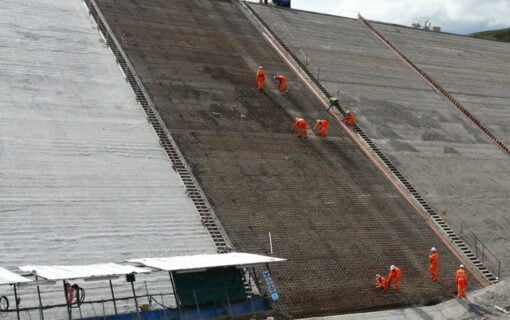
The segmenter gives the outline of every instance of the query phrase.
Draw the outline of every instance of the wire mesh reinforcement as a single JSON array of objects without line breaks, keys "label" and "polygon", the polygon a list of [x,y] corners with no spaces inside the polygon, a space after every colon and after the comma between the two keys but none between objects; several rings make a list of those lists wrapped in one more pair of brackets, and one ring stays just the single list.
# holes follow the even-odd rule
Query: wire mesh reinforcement
[{"label": "wire mesh reinforcement", "polygon": [[[404,186],[407,191],[413,198],[431,218],[436,224],[448,237],[451,242],[457,247],[479,272],[488,283],[495,283],[500,280],[496,275],[498,271],[483,264],[478,255],[474,254],[472,250],[461,238],[457,233],[450,228],[444,220],[423,198],[414,187],[402,174],[380,149],[366,134],[356,123],[352,129],[364,142],[368,147],[389,170],[400,183]],[[310,79],[326,98],[331,98],[332,96],[328,91],[301,60],[284,42],[249,4],[245,6],[251,14],[277,42],[293,60],[299,67],[304,74]],[[343,116],[347,112],[342,108],[336,108]]]}]

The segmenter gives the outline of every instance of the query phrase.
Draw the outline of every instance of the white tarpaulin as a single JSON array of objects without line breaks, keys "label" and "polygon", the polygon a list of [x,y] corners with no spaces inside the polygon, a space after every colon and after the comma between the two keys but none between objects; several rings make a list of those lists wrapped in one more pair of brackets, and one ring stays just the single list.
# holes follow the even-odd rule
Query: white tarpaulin
[{"label": "white tarpaulin", "polygon": [[5,269],[0,267],[0,285],[11,284],[23,283],[27,282],[31,282],[32,280],[21,276],[17,274]]},{"label": "white tarpaulin", "polygon": [[54,280],[87,279],[110,277],[138,273],[147,273],[151,271],[136,267],[111,263],[107,263],[105,264],[82,265],[68,266],[40,266],[30,265],[19,267],[23,271],[28,272],[48,280]]},{"label": "white tarpaulin", "polygon": [[218,254],[210,254],[187,256],[182,256],[159,258],[154,258],[134,259],[128,260],[128,262],[137,264],[166,271],[180,271],[209,268],[228,266],[243,266],[269,263],[287,261],[284,259],[253,254],[233,252],[234,253]]}]

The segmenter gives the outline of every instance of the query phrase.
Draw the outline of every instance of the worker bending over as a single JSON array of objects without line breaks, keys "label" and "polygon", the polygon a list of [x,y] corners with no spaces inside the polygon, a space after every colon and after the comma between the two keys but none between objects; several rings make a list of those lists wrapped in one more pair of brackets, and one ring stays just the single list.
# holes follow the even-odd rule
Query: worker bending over
[{"label": "worker bending over", "polygon": [[313,128],[318,130],[318,135],[325,137],[328,135],[329,122],[327,120],[323,119],[318,119],[315,124]]},{"label": "worker bending over", "polygon": [[355,118],[354,114],[349,111],[346,111],[346,113],[342,120],[344,123],[350,126],[354,126],[356,121]]},{"label": "worker bending over", "polygon": [[301,137],[306,138],[307,136],[307,125],[306,121],[302,118],[295,118],[295,121],[293,127],[297,129],[296,130],[297,136],[301,138]]},{"label": "worker bending over", "polygon": [[461,264],[456,272],[457,295],[460,298],[465,296],[465,294],[467,283],[467,275],[464,269],[464,265],[462,264]]},{"label": "worker bending over", "polygon": [[384,291],[387,289],[387,283],[386,278],[385,278],[379,274],[376,274],[376,280],[375,287],[380,289]]},{"label": "worker bending over", "polygon": [[329,106],[327,110],[331,109],[333,107],[339,108],[340,107],[339,102],[339,100],[335,97],[330,97],[329,100]]},{"label": "worker bending over", "polygon": [[387,286],[388,288],[392,288],[391,287],[393,280],[395,280],[395,289],[400,289],[400,281],[402,276],[402,272],[400,268],[396,267],[395,265],[391,265],[390,267],[390,271],[388,275],[387,284],[388,282]]},{"label": "worker bending over", "polygon": [[288,79],[286,76],[282,75],[278,75],[274,76],[274,79],[279,81],[279,91],[282,92],[286,91],[287,90],[286,83]]},{"label": "worker bending over", "polygon": [[259,90],[263,90],[264,89],[265,73],[265,72],[262,66],[259,66],[259,70],[258,70],[256,75],[257,85]]},{"label": "worker bending over", "polygon": [[439,280],[438,269],[439,271],[439,255],[435,247],[432,247],[431,249],[428,257],[429,261],[429,269],[431,278],[434,282]]}]

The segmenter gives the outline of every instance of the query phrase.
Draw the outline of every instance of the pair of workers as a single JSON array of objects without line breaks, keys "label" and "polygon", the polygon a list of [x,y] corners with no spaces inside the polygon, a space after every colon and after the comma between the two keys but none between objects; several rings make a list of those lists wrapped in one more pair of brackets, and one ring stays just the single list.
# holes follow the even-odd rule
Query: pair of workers
[{"label": "pair of workers", "polygon": [[400,288],[400,281],[402,277],[402,270],[394,265],[392,265],[391,264],[389,273],[387,278],[384,277],[379,274],[376,275],[376,280],[375,287],[385,291],[392,287],[393,282],[395,282],[394,288],[397,290],[401,289]]},{"label": "pair of workers", "polygon": [[[256,74],[257,86],[259,90],[263,90],[265,87],[264,83],[266,78],[265,71],[262,66],[259,66],[259,69]],[[287,76],[281,75],[275,75],[273,78],[279,82],[279,91],[284,93],[287,89],[286,84],[288,80]]]},{"label": "pair of workers", "polygon": [[[308,125],[306,121],[302,118],[296,118],[293,127],[294,128],[296,129],[296,133],[298,137],[302,138],[306,138],[307,136],[307,129]],[[313,128],[317,133],[320,136],[326,137],[328,133],[329,123],[327,120],[323,119],[318,119],[315,124]]]},{"label": "pair of workers", "polygon": [[[455,280],[457,287],[457,297],[462,298],[460,297],[465,297],[466,288],[467,284],[467,274],[464,269],[464,265],[462,263],[456,272]],[[439,255],[436,248],[432,247],[429,254],[429,269],[431,278],[434,282],[439,280]]]}]

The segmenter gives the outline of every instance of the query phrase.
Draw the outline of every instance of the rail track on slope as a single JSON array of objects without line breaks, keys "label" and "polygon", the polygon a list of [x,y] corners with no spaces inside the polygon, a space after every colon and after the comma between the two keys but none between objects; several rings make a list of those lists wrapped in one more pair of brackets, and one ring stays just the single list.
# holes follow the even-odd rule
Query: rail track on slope
[{"label": "rail track on slope", "polygon": [[372,26],[372,24],[360,15],[358,15],[358,20],[370,30],[374,35],[378,39],[382,42],[396,55],[407,65],[429,84],[434,90],[452,104],[489,137],[494,143],[508,155],[510,155],[510,148],[503,143],[500,139],[473,114],[457,100],[437,82],[421,68],[420,68],[411,60],[388,39]]},{"label": "rail track on slope", "polygon": [[[483,282],[490,284],[499,282],[499,270],[495,266],[489,267],[482,262],[482,258],[476,255],[470,247],[465,242],[460,235],[450,228],[438,212],[433,209],[418,192],[415,187],[411,184],[373,141],[368,136],[357,124],[352,127],[352,129],[368,148],[386,168],[390,171],[393,176],[405,189],[412,198],[431,219],[436,225],[447,237],[471,264],[483,278]],[[245,8],[262,29],[270,35],[292,60],[298,67],[300,72],[304,74],[327,99],[333,97],[308,68],[306,64],[298,57],[272,29],[256,11],[248,4],[239,0],[241,7]],[[337,108],[337,110],[343,117],[347,112],[342,108]]]},{"label": "rail track on slope", "polygon": [[173,168],[180,177],[184,185],[187,194],[193,202],[201,218],[202,224],[208,231],[214,242],[218,253],[230,252],[231,246],[223,229],[204,193],[199,186],[192,172],[185,159],[179,150],[176,143],[171,134],[166,127],[151,99],[135,70],[100,10],[95,0],[84,0],[90,12],[106,42],[107,46],[110,48],[127,79],[146,115],[148,121],[152,126],[159,139],[160,144],[170,159]]}]

